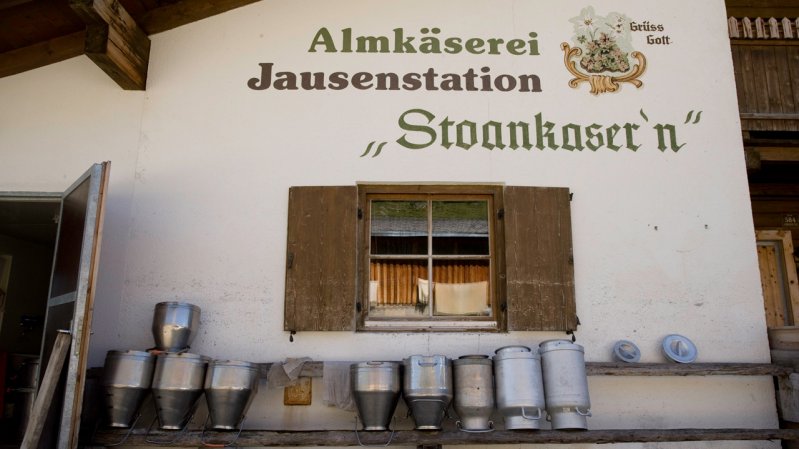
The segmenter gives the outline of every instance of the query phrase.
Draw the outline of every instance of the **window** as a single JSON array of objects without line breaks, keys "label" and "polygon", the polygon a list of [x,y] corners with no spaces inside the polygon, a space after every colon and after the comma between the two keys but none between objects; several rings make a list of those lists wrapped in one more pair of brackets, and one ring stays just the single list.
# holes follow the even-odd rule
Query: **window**
[{"label": "window", "polygon": [[468,331],[575,330],[577,323],[575,304],[568,189],[493,185],[459,185],[365,184],[339,187],[291,187],[289,196],[284,329],[290,331],[352,330],[375,331]]},{"label": "window", "polygon": [[361,265],[363,269],[361,291],[362,303],[367,307],[358,326],[363,329],[417,329],[421,328],[454,329],[474,328],[497,329],[495,274],[497,266],[494,247],[496,240],[494,219],[495,204],[501,199],[501,186],[439,186],[365,185],[359,186],[361,208],[365,221],[361,238]]}]

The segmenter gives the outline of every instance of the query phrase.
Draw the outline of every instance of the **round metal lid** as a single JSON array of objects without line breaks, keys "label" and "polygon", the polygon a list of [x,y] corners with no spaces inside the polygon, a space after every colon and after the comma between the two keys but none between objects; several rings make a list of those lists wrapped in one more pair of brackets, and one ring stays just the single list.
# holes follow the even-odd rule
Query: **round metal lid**
[{"label": "round metal lid", "polygon": [[151,353],[146,351],[132,350],[109,350],[106,356],[107,358],[116,357],[138,358],[147,359],[155,359],[155,355]]},{"label": "round metal lid", "polygon": [[257,365],[251,362],[235,360],[216,359],[208,363],[212,366],[227,366],[240,367],[252,369],[258,369]]},{"label": "round metal lid", "polygon": [[489,356],[485,355],[464,355],[453,361],[454,365],[492,365],[493,363]]},{"label": "round metal lid", "polygon": [[696,360],[698,352],[696,347],[693,342],[686,337],[676,334],[671,334],[664,337],[662,344],[662,349],[665,356],[671,361],[679,363],[690,363]]},{"label": "round metal lid", "polygon": [[639,348],[632,342],[628,340],[619,340],[614,344],[613,353],[615,358],[620,361],[630,363],[636,363],[640,361],[641,354]]},{"label": "round metal lid", "polygon": [[539,349],[542,354],[546,352],[558,350],[572,350],[582,352],[584,352],[584,348],[580,345],[572,342],[571,340],[563,339],[555,339],[551,340],[547,340],[539,344]]}]

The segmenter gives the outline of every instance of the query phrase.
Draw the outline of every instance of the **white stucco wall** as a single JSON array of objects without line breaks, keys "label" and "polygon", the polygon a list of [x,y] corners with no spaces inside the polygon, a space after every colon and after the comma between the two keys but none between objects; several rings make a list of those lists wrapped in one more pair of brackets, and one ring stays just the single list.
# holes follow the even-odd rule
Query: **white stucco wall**
[{"label": "white stucco wall", "polygon": [[[571,19],[587,4],[579,2],[470,1],[405,2],[395,5],[374,2],[264,1],[151,37],[152,43],[147,92],[124,92],[84,56],[0,80],[0,190],[61,191],[93,162],[111,159],[112,167],[89,365],[101,366],[106,350],[151,348],[150,325],[154,303],[182,299],[203,307],[202,326],[191,350],[208,356],[264,362],[304,356],[319,360],[399,359],[412,354],[488,354],[506,344],[534,345],[563,333],[517,332],[506,334],[300,333],[292,344],[282,328],[288,187],[296,185],[351,185],[358,181],[504,182],[510,185],[565,186],[571,188],[577,310],[582,324],[576,335],[589,361],[609,361],[612,344],[622,338],[638,342],[644,362],[663,362],[658,343],[668,333],[682,333],[698,344],[700,362],[769,362],[769,356],[723,1],[603,2],[596,14],[619,11],[636,20],[663,24],[672,45],[645,45],[645,33],[633,33],[633,43],[649,60],[641,90],[625,83],[620,92],[592,96],[585,84],[572,90],[559,45],[573,37]],[[777,427],[771,378],[714,376],[681,378],[590,378],[594,428],[675,427]],[[556,124],[639,124],[639,151],[492,150],[431,147],[413,151],[397,146],[399,114],[414,107],[456,120],[532,120],[537,112]],[[247,87],[247,79],[258,75],[260,62],[275,62],[275,70],[349,72],[463,71],[490,65],[493,74],[535,73],[542,79],[542,93],[323,91],[256,91]],[[522,38],[537,31],[540,56],[342,54],[307,53],[312,38],[320,27],[380,36],[400,26],[412,33],[429,26],[440,26],[443,36]],[[283,409],[278,391],[261,391],[250,413],[248,428],[350,428],[354,414],[320,406],[321,385],[317,385],[314,407]],[[653,123],[674,123],[685,146],[678,152],[658,150]],[[370,141],[389,141],[380,157],[359,157]],[[684,124],[688,112],[702,110],[701,122]],[[740,447],[772,447],[771,443],[753,442]]]}]

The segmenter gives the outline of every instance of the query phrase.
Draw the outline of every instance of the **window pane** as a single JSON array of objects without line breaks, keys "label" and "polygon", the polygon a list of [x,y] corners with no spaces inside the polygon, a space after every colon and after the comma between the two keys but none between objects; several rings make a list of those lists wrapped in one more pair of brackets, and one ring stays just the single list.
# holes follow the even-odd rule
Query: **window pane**
[{"label": "window pane", "polygon": [[487,316],[491,316],[490,294],[490,263],[486,260],[459,260],[457,261],[434,261],[433,268],[433,277],[434,315]]},{"label": "window pane", "polygon": [[373,259],[370,262],[369,303],[369,317],[410,317],[415,318],[430,316],[429,306],[428,271],[426,260]]},{"label": "window pane", "polygon": [[380,200],[371,202],[371,227],[370,232],[371,248],[370,253],[374,255],[427,255],[427,201],[390,201]]},{"label": "window pane", "polygon": [[432,201],[432,212],[433,254],[440,255],[489,255],[489,238],[488,201]]}]

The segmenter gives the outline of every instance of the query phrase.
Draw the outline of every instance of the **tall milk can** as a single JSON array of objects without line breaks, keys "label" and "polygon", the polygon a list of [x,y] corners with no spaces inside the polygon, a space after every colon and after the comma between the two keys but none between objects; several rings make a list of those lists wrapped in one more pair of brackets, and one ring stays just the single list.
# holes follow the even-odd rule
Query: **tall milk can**
[{"label": "tall milk can", "polygon": [[211,429],[220,430],[234,430],[241,424],[252,400],[257,392],[259,379],[259,370],[257,365],[248,362],[227,360],[215,360],[209,364],[205,377],[204,389],[209,415]]},{"label": "tall milk can", "polygon": [[204,381],[208,359],[201,355],[186,353],[165,353],[157,356],[152,385],[152,391],[161,430],[180,430],[189,422],[197,402],[203,392]]},{"label": "tall milk can", "polygon": [[439,430],[448,407],[453,398],[452,361],[441,355],[426,356],[413,355],[403,361],[404,367],[403,394],[405,401],[411,412],[417,430]]},{"label": "tall milk can", "polygon": [[505,428],[509,430],[524,429],[540,429],[545,403],[540,357],[537,351],[532,351],[528,346],[505,346],[496,350],[494,358],[494,370],[497,408],[504,418]]},{"label": "tall milk can", "polygon": [[118,428],[127,428],[131,426],[135,416],[151,386],[156,357],[148,352],[128,350],[129,351],[109,351],[106,356],[102,381],[102,388],[104,393],[106,421],[108,426]]},{"label": "tall milk can", "polygon": [[490,418],[494,408],[493,363],[486,355],[467,355],[453,361],[454,399],[454,409],[459,418],[459,426],[462,430],[471,431],[489,430],[491,426]]},{"label": "tall milk can", "polygon": [[353,397],[365,431],[383,431],[387,430],[398,403],[401,391],[400,370],[400,364],[396,362],[371,361],[350,365],[350,380]]},{"label": "tall milk can", "polygon": [[591,415],[590,410],[590,403],[584,357],[584,347],[567,340],[551,340],[540,343],[540,350],[543,370],[544,384],[547,406],[547,411],[550,417],[553,429],[566,430],[582,430],[587,429],[587,417]]}]

